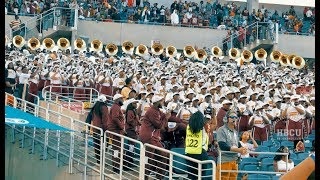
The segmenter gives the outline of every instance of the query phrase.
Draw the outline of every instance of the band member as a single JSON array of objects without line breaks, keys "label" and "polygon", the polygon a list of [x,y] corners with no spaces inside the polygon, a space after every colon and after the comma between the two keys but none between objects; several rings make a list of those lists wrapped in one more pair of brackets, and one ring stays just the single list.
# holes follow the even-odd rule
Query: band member
[{"label": "band member", "polygon": [[237,104],[238,112],[239,117],[240,117],[238,125],[238,132],[242,132],[251,129],[251,127],[249,125],[249,118],[250,118],[249,114],[250,114],[248,110],[246,108],[246,100],[247,98],[245,94],[241,95]]},{"label": "band member", "polygon": [[56,65],[55,64],[54,69],[49,75],[51,80],[51,85],[53,86],[51,90],[51,92],[52,92],[60,94],[62,93],[62,90],[60,86],[61,86],[63,79],[63,78],[61,74],[61,70],[60,70],[58,65]]},{"label": "band member", "polygon": [[263,111],[263,106],[260,104],[259,104],[255,107],[255,111],[253,115],[254,116],[251,116],[249,120],[249,124],[253,129],[253,137],[258,143],[262,141],[267,141],[268,139],[268,129],[267,125],[270,124],[270,120],[266,116]]}]

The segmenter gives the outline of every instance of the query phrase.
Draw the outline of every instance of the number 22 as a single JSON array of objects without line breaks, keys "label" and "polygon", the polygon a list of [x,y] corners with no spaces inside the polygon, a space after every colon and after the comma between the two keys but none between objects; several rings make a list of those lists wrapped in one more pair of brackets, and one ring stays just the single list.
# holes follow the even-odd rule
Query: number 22
[{"label": "number 22", "polygon": [[189,139],[189,145],[187,146],[192,147],[198,147],[198,140],[193,139]]}]

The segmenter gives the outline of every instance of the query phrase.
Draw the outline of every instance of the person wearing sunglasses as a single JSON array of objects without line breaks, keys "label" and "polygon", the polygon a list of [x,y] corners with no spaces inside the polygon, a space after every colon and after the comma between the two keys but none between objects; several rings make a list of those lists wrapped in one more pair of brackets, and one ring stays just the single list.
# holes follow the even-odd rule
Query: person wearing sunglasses
[{"label": "person wearing sunglasses", "polygon": [[218,161],[216,176],[216,179],[219,179],[220,174],[219,170],[229,170],[234,172],[221,172],[221,179],[236,179],[237,177],[238,166],[237,162],[238,158],[238,154],[236,153],[241,153],[239,154],[243,155],[247,154],[247,150],[245,147],[241,147],[241,145],[238,138],[238,133],[235,128],[237,125],[239,117],[237,115],[235,111],[228,111],[223,119],[224,125],[220,127],[217,131],[217,140],[221,151],[230,151],[228,152],[222,152],[221,155],[221,165]]}]

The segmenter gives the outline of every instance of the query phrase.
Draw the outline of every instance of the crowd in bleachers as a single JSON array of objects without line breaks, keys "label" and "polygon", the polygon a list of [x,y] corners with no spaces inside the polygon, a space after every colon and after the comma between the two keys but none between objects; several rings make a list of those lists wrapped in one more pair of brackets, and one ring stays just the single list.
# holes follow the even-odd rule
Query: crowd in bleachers
[{"label": "crowd in bleachers", "polygon": [[263,7],[250,13],[245,7],[240,7],[232,3],[220,4],[218,0],[212,3],[202,1],[198,4],[193,2],[174,1],[170,7],[161,6],[157,3],[151,4],[146,0],[142,1],[137,0],[134,4],[131,0],[123,1],[117,1],[115,0],[107,2],[97,1],[92,0],[88,1],[81,0],[77,1],[45,1],[41,0],[35,1],[15,1],[5,1],[5,11],[10,14],[15,13],[22,15],[35,14],[39,14],[53,7],[79,7],[78,15],[80,19],[113,22],[138,23],[145,24],[174,25],[190,27],[201,27],[223,29],[231,29],[240,27],[245,27],[254,22],[259,22],[267,24],[271,28],[275,28],[276,21],[280,24],[279,29],[281,33],[292,33],[308,35],[315,35],[315,8],[310,8],[306,7],[303,13],[304,17],[298,17],[293,6],[287,11],[280,14],[278,12]]},{"label": "crowd in bleachers", "polygon": [[[185,147],[186,128],[190,117],[197,112],[201,112],[208,122],[206,128],[209,138],[209,145],[208,152],[216,158],[218,149],[219,132],[216,139],[213,132],[225,125],[224,118],[230,110],[236,114],[232,118],[238,119],[235,128],[237,132],[248,131],[240,139],[252,140],[253,146],[249,149],[259,151],[275,151],[280,145],[287,146],[292,152],[297,152],[302,141],[304,147],[314,139],[315,116],[315,105],[314,68],[301,70],[283,66],[278,63],[272,63],[267,66],[263,63],[248,63],[240,64],[235,61],[221,62],[219,58],[210,56],[204,62],[199,62],[194,58],[189,58],[184,54],[179,57],[166,57],[165,51],[161,56],[153,55],[151,49],[143,56],[134,56],[133,51],[129,53],[123,53],[120,57],[107,55],[105,51],[100,53],[64,50],[52,50],[52,52],[44,50],[17,49],[13,45],[6,48],[6,92],[15,94],[21,99],[24,89],[27,85],[27,93],[37,94],[47,85],[79,87],[72,94],[74,99],[85,100],[89,97],[87,90],[81,90],[81,86],[94,88],[104,95],[113,97],[114,102],[111,107],[105,107],[109,111],[102,111],[108,115],[101,115],[98,110],[93,110],[93,124],[98,120],[107,123],[103,125],[96,123],[103,129],[138,138],[144,143],[159,143],[155,145],[169,149]],[[288,135],[284,133],[285,128],[296,129],[301,133],[289,134],[284,141],[280,135]],[[68,88],[54,87],[51,92],[59,93],[70,91]],[[26,99],[34,103],[34,97],[26,95]],[[107,98],[102,96],[98,100],[105,103]],[[269,156],[258,156],[257,159],[261,160]],[[306,153],[309,149],[302,147]],[[247,151],[241,155],[248,156]],[[298,155],[300,161],[303,155]]]}]

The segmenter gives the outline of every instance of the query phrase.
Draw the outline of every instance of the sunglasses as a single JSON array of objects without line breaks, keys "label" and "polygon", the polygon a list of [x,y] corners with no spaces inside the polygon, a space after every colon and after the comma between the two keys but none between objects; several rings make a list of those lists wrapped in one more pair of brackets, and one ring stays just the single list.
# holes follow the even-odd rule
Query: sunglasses
[{"label": "sunglasses", "polygon": [[238,117],[236,116],[229,116],[228,118],[234,119],[238,119]]}]

